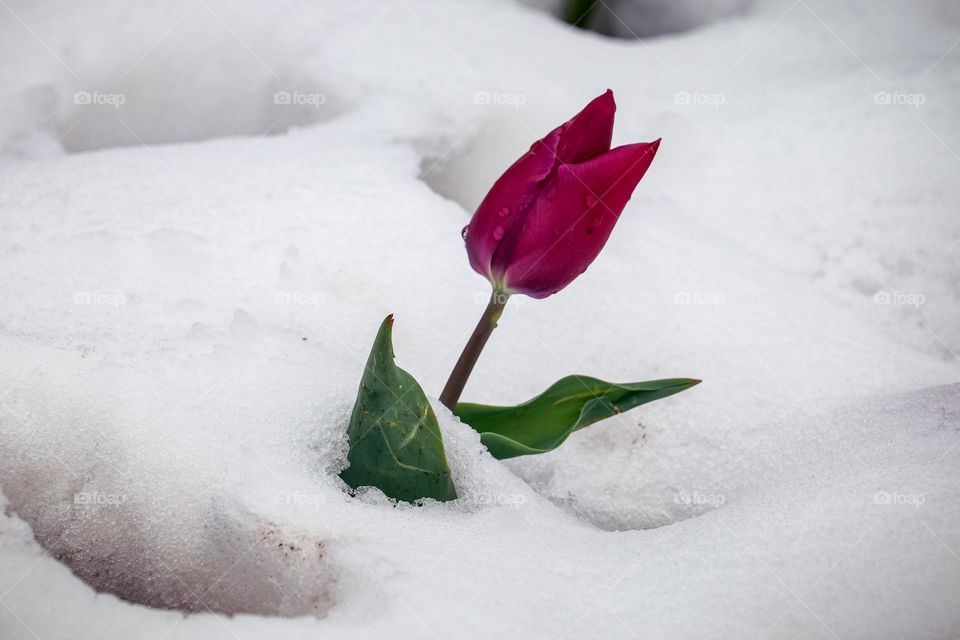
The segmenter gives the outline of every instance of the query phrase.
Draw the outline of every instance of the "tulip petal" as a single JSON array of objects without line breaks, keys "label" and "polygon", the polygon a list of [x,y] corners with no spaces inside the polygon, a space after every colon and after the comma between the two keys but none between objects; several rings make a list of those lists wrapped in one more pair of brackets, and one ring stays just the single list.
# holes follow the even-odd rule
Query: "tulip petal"
[{"label": "tulip petal", "polygon": [[498,247],[491,261],[492,269],[502,271],[505,285],[509,291],[528,295],[535,298],[544,298],[560,290],[583,272],[599,254],[635,188],[651,164],[659,145],[658,140],[651,143],[641,143],[622,146],[602,155],[578,164],[562,164],[546,186],[545,195],[535,201],[518,227],[513,230],[511,241]]},{"label": "tulip petal", "polygon": [[530,150],[513,163],[495,183],[479,206],[467,228],[466,245],[469,260],[473,269],[486,277],[491,277],[491,257],[503,237],[508,234],[517,220],[521,218],[536,199],[542,189],[541,181],[553,171],[557,161],[556,151],[560,138],[559,128],[531,146]]},{"label": "tulip petal", "polygon": [[612,91],[608,89],[605,93],[592,100],[584,109],[562,127],[562,133],[557,152],[560,160],[567,164],[579,163],[609,151],[611,146],[616,106]]},{"label": "tulip petal", "polygon": [[525,217],[529,209],[543,194],[545,186],[543,182],[563,163],[580,163],[610,150],[616,107],[612,91],[608,91],[594,99],[575,116],[533,144],[530,150],[509,167],[493,186],[479,206],[466,230],[466,246],[470,263],[474,270],[491,279],[498,277],[492,265],[492,257],[504,237],[510,239],[514,225]]}]

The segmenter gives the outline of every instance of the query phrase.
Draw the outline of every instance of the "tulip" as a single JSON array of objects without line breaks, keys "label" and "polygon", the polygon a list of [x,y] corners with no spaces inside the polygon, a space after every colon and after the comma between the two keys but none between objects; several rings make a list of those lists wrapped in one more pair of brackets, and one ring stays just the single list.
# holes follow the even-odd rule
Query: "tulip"
[{"label": "tulip", "polygon": [[630,144],[611,149],[612,132],[616,107],[611,90],[591,101],[581,112],[536,142],[496,181],[463,231],[470,267],[488,279],[494,288],[490,303],[456,365],[439,400],[452,411],[480,353],[495,326],[510,295],[519,294],[542,299],[561,290],[587,269],[602,249],[635,188],[651,164],[661,141]]}]

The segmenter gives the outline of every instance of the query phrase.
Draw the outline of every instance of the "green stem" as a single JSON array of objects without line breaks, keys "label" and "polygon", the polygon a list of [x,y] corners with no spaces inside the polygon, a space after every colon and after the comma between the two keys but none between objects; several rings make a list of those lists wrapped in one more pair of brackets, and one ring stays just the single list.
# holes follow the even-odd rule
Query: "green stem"
[{"label": "green stem", "polygon": [[490,300],[481,318],[468,341],[453,370],[439,398],[442,404],[453,411],[462,393],[468,379],[480,354],[497,324],[508,299],[509,295],[494,289]]}]

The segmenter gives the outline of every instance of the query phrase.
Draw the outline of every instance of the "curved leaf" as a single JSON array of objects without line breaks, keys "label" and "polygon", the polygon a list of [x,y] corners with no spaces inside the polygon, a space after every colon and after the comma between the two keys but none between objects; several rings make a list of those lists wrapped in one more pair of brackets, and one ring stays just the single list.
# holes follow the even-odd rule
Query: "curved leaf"
[{"label": "curved leaf", "polygon": [[348,428],[349,445],[348,466],[339,476],[351,487],[376,486],[389,497],[410,502],[423,498],[433,498],[440,501],[455,500],[457,495],[450,473],[436,416],[420,386],[412,376],[395,365],[392,338],[392,314],[381,325],[368,359]]},{"label": "curved leaf", "polygon": [[646,403],[672,395],[698,384],[701,380],[681,378],[619,384],[585,376],[572,375],[559,380],[540,395],[522,404],[508,407],[463,403],[457,404],[454,413],[465,423],[481,434],[481,440],[495,458],[502,459],[548,452],[562,444],[571,433],[586,426]]}]

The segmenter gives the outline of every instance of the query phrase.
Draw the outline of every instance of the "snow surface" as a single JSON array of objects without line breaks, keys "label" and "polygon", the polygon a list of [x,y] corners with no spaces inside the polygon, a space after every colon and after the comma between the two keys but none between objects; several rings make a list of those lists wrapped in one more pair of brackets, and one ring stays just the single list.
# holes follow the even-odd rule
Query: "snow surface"
[{"label": "snow surface", "polygon": [[[954,112],[960,86],[959,9],[955,2],[756,1],[743,13],[685,33],[633,42],[570,29],[542,11],[509,2],[374,1],[362,3],[34,2],[3,0],[0,11],[0,456],[0,638],[304,638],[331,637],[956,638],[960,631],[960,268],[960,133]],[[468,268],[459,233],[490,183],[527,145],[610,86],[619,104],[615,144],[664,137],[660,152],[597,262],[565,291],[544,301],[512,299],[464,395],[469,401],[521,402],[570,372],[623,381],[676,376],[703,377],[700,387],[581,431],[553,454],[499,463],[486,454],[477,437],[435,402],[461,501],[396,507],[375,490],[351,499],[336,475],[345,458],[344,429],[369,346],[383,316],[395,312],[397,362],[436,395],[487,299],[487,284]]]}]

